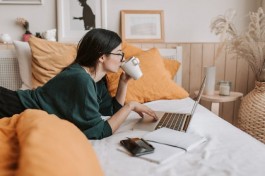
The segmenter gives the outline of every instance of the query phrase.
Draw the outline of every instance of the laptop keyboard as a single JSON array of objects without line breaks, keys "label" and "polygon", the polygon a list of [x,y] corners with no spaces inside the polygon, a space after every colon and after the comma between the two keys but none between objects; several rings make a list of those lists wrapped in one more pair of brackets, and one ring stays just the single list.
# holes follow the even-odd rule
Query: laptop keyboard
[{"label": "laptop keyboard", "polygon": [[172,129],[179,131],[186,131],[188,124],[190,120],[191,116],[190,114],[185,114],[169,113],[165,113],[162,117],[159,122],[155,128],[156,129],[158,129],[164,127]]}]

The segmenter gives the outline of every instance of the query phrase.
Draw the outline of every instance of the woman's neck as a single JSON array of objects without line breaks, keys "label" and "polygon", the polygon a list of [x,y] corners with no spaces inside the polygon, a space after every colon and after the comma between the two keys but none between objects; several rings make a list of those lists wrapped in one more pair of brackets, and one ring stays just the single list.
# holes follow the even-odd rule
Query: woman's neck
[{"label": "woman's neck", "polygon": [[97,82],[101,80],[106,74],[106,72],[104,72],[99,68],[96,69],[83,66],[83,67],[86,71],[91,77],[95,82]]}]

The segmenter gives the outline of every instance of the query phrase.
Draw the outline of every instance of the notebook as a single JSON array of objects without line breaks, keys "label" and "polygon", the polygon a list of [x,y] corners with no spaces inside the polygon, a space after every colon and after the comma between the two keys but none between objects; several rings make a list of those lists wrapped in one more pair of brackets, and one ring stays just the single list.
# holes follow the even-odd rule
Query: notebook
[{"label": "notebook", "polygon": [[182,149],[186,151],[190,151],[197,147],[198,146],[203,143],[207,140],[206,137],[203,137],[193,133],[187,133],[166,128],[165,129],[164,127],[157,130],[150,132],[143,136],[143,140],[144,139],[149,142],[154,142],[166,145],[177,147]]},{"label": "notebook", "polygon": [[176,112],[172,113],[168,112],[155,111],[156,114],[158,118],[159,119],[155,122],[146,121],[147,118],[143,118],[138,121],[133,128],[134,129],[148,131],[153,131],[164,127],[169,128],[174,130],[186,132],[187,129],[191,119],[196,109],[197,105],[199,102],[204,89],[206,80],[206,76],[205,76],[202,82],[200,87],[199,92],[195,100],[191,113],[180,113]]},{"label": "notebook", "polygon": [[[137,157],[154,163],[161,164],[168,163],[168,162],[173,160],[178,156],[185,154],[185,150],[182,149],[177,147],[173,147],[168,145],[162,144],[155,142],[149,142],[155,149],[154,153],[139,156]],[[128,156],[132,156],[131,155],[124,147],[120,146],[117,149],[117,150],[122,152],[128,154]]]}]

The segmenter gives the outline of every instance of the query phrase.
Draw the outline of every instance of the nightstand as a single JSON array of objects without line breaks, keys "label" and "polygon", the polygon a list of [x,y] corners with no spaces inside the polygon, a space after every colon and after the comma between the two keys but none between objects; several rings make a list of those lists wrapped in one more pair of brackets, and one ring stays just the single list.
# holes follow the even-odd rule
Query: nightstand
[{"label": "nightstand", "polygon": [[[211,102],[211,111],[215,113],[215,114],[219,116],[219,104],[221,103],[228,102],[232,102],[237,100],[241,98],[242,96],[243,98],[243,93],[239,92],[230,92],[230,95],[228,96],[223,96],[219,95],[219,91],[215,91],[214,95],[208,95],[202,94],[201,99],[202,100],[206,101]],[[199,94],[198,93],[198,91],[194,91],[195,95]]]}]

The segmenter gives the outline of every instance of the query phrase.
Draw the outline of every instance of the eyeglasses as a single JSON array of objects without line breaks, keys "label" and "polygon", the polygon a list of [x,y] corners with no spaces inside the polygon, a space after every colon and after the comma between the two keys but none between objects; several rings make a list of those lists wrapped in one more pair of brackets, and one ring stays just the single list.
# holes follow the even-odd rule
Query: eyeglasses
[{"label": "eyeglasses", "polygon": [[110,54],[114,55],[121,56],[121,58],[120,62],[123,62],[124,57],[124,53],[123,52],[121,53],[107,53],[105,54]]}]

